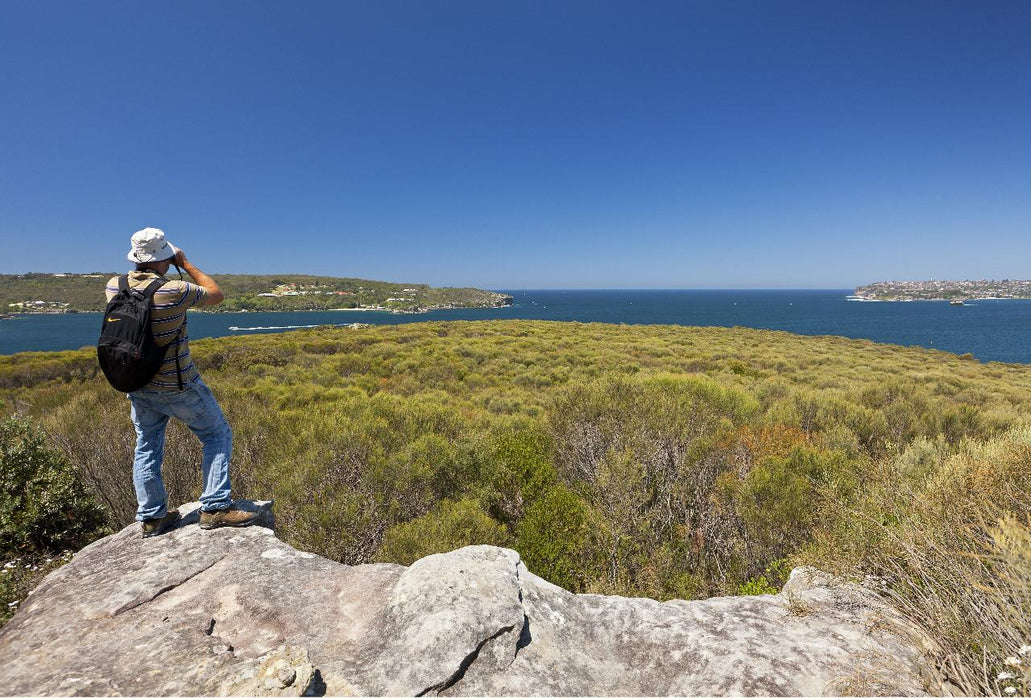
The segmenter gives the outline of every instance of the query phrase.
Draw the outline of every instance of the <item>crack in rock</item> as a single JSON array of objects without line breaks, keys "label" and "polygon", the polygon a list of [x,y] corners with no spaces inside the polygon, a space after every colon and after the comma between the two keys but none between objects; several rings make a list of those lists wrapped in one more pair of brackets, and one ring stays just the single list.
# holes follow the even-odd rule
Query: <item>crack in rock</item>
[{"label": "crack in rock", "polygon": [[[515,630],[517,625],[509,625],[500,629],[492,635],[480,642],[473,651],[462,660],[457,671],[445,681],[429,687],[416,695],[420,697],[432,692],[439,694],[454,686],[462,680],[484,649],[493,641]],[[527,647],[532,641],[532,635],[530,631],[530,621],[524,603],[520,572],[522,562],[520,558],[515,562],[514,573],[517,584],[517,598],[523,613],[522,623],[511,658],[500,670],[507,668],[515,661],[521,649]]]},{"label": "crack in rock", "polygon": [[515,563],[515,576],[518,588],[518,598],[520,606],[523,610],[523,623],[516,645],[512,661],[509,665],[514,662],[522,649],[530,645],[532,641],[532,635],[530,629],[530,620],[526,611],[523,595],[522,582],[520,574],[520,568],[523,564],[521,558]]},{"label": "crack in rock", "polygon": [[159,588],[152,595],[145,594],[138,596],[132,600],[118,607],[111,613],[111,617],[116,617],[123,613],[151,602],[160,596],[186,583],[197,576],[211,568],[222,560],[222,557],[211,562],[199,569],[179,579]]},{"label": "crack in rock", "polygon": [[416,694],[415,697],[421,697],[431,692],[435,692],[439,693],[453,686],[463,678],[468,670],[475,661],[482,650],[487,644],[503,635],[513,631],[515,626],[510,625],[500,629],[492,635],[480,642],[473,651],[464,658],[460,664],[458,669],[449,678],[442,682],[431,686]]},{"label": "crack in rock", "polygon": [[532,641],[532,635],[530,629],[530,622],[528,616],[524,613],[524,617],[523,624],[516,646],[513,662],[514,660],[522,649],[530,645]]}]

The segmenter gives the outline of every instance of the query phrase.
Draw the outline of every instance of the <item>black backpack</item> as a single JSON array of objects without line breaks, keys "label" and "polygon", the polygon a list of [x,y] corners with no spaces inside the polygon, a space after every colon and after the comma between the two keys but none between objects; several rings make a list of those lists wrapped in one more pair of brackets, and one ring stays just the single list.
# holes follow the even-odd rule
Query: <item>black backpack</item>
[{"label": "black backpack", "polygon": [[[167,348],[156,344],[151,326],[151,301],[155,293],[166,281],[159,279],[154,281],[141,291],[130,287],[127,274],[119,277],[119,291],[111,300],[105,309],[97,351],[100,366],[109,382],[115,389],[125,392],[136,391],[150,382],[160,368]],[[177,347],[175,351],[177,375],[179,390],[183,387]],[[178,333],[173,341],[178,345]]]}]

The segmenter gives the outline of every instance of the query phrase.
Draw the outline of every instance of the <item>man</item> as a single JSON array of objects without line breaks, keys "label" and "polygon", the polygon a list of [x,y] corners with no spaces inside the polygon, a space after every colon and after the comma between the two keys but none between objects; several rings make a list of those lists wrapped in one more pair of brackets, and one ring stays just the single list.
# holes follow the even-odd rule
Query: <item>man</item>
[{"label": "man", "polygon": [[[143,290],[157,278],[164,282],[152,299],[151,326],[157,345],[167,347],[161,367],[147,386],[129,394],[132,418],[137,436],[133,469],[133,481],[138,501],[137,520],[141,522],[143,538],[164,534],[179,518],[178,510],[167,511],[167,496],[161,474],[166,426],[171,416],[186,424],[202,443],[203,451],[200,527],[204,530],[227,526],[239,527],[253,524],[258,514],[233,508],[230,492],[229,465],[232,446],[232,433],[213,394],[203,381],[190,356],[187,331],[187,309],[194,306],[211,306],[220,303],[224,298],[216,282],[189,261],[182,251],[169,244],[160,228],[146,228],[133,234],[128,258],[137,268],[127,276],[130,288]],[[188,272],[196,284],[164,278],[172,263]],[[109,280],[106,289],[108,302],[118,293],[119,277]]]}]

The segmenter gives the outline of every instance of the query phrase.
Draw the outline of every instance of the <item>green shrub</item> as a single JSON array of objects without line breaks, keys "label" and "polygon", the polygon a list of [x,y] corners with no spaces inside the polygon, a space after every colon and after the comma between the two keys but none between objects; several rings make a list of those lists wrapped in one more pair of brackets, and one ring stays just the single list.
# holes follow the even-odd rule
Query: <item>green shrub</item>
[{"label": "green shrub", "polygon": [[381,546],[375,557],[376,561],[397,563],[408,565],[421,558],[433,554],[451,551],[468,545],[481,544],[507,546],[510,539],[504,527],[489,517],[472,498],[459,501],[443,501],[430,513],[405,523],[394,526],[386,532]]},{"label": "green shrub", "polygon": [[772,457],[764,459],[743,476],[724,479],[725,493],[732,500],[734,509],[744,528],[744,538],[751,552],[749,567],[780,559],[796,551],[810,540],[819,512],[820,488],[837,486],[848,478],[850,464],[841,454],[805,447],[795,447],[786,458]]},{"label": "green shrub", "polygon": [[516,532],[516,547],[521,554],[526,565],[533,573],[571,591],[578,592],[585,590],[587,582],[604,576],[604,567],[594,553],[593,523],[596,519],[587,504],[570,490],[562,486],[555,486],[529,507]]},{"label": "green shrub", "polygon": [[538,424],[532,426],[500,431],[490,438],[487,448],[488,453],[483,459],[483,501],[488,504],[491,516],[512,528],[523,516],[527,507],[532,506],[555,482],[557,477],[550,458],[551,447],[549,437]]},{"label": "green shrub", "polygon": [[87,493],[75,471],[61,454],[47,447],[42,434],[25,423],[14,419],[0,420],[0,555],[5,558],[46,553],[81,547],[96,537],[101,530],[105,519],[102,509]]},{"label": "green shrub", "polygon": [[790,574],[791,569],[786,558],[777,560],[768,565],[762,575],[749,579],[737,588],[737,595],[764,595],[775,594],[780,591]]},{"label": "green shrub", "polygon": [[87,493],[75,471],[61,454],[47,447],[41,433],[24,422],[10,418],[0,422],[0,626],[15,613],[19,603],[46,575],[69,559],[73,550],[81,548],[106,532],[103,526],[105,515],[102,509]]}]

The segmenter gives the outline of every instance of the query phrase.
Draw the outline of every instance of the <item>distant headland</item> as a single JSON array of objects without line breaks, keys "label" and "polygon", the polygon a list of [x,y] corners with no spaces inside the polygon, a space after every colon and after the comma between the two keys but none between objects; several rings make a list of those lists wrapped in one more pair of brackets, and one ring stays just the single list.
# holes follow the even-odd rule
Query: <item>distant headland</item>
[{"label": "distant headland", "polygon": [[971,299],[1031,299],[1031,280],[1005,280],[921,281],[886,281],[856,287],[852,299],[864,301],[915,301],[920,300],[959,301]]},{"label": "distant headland", "polygon": [[[303,275],[244,275],[218,274],[214,276],[226,297],[223,303],[205,311],[228,312],[246,311],[371,310],[398,313],[421,313],[439,309],[490,308],[510,305],[513,300],[509,295],[473,288],[432,287],[425,284],[383,282],[371,280]],[[103,286],[115,273],[27,273],[19,275],[0,275],[0,314],[100,312],[105,308]]]}]

